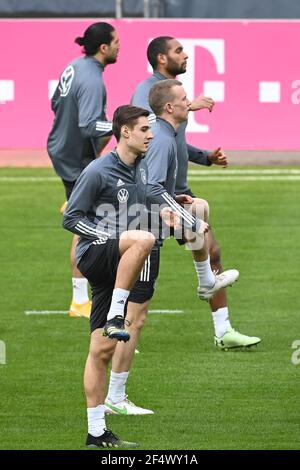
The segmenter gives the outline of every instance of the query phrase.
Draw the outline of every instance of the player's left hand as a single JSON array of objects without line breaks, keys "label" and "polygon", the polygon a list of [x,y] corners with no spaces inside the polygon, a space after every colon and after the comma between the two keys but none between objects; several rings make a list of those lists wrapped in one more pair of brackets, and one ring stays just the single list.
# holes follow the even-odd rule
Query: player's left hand
[{"label": "player's left hand", "polygon": [[194,198],[188,195],[182,194],[180,195],[176,195],[175,198],[176,202],[182,205],[185,204],[192,204],[194,202]]},{"label": "player's left hand", "polygon": [[222,150],[221,148],[218,148],[212,152],[208,155],[208,160],[213,164],[218,165],[224,167],[224,168],[228,166],[228,163],[227,158],[225,154]]}]

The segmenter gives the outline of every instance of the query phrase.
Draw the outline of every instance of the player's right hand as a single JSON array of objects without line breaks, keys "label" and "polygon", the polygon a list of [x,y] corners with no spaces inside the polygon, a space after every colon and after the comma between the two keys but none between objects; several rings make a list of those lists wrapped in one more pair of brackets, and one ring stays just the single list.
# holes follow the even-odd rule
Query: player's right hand
[{"label": "player's right hand", "polygon": [[160,215],[162,219],[165,223],[168,226],[175,229],[175,230],[180,227],[180,219],[179,215],[175,212],[169,207],[165,207],[160,211]]},{"label": "player's right hand", "polygon": [[190,109],[193,111],[195,111],[203,109],[207,109],[211,112],[213,109],[215,103],[213,99],[209,97],[206,97],[202,95],[200,95],[194,99],[191,103],[191,105]]}]

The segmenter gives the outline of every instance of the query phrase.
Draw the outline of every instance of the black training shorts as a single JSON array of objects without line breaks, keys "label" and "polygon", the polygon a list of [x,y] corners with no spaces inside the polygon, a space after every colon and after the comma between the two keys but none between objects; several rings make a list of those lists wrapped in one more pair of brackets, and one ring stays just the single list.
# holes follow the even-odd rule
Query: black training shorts
[{"label": "black training shorts", "polygon": [[120,257],[119,252],[119,239],[106,239],[104,238],[93,242],[78,263],[78,268],[83,275],[87,278],[92,290],[92,306],[90,320],[90,328],[91,332],[98,328],[103,328],[107,320],[107,316],[110,306]]},{"label": "black training shorts", "polygon": [[160,257],[160,247],[155,245],[151,252],[146,259],[144,265],[143,269],[139,277],[129,295],[128,301],[136,303],[143,303],[151,299],[154,293],[155,283],[159,273]]},{"label": "black training shorts", "polygon": [[66,198],[68,201],[70,197],[74,187],[76,183],[76,179],[75,181],[67,181],[63,179],[62,180],[65,190]]}]

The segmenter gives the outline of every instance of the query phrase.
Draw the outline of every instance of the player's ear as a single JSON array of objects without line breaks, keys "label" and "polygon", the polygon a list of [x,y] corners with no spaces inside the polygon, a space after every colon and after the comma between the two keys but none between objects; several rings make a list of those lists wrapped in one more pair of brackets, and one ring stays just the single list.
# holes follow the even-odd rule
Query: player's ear
[{"label": "player's ear", "polygon": [[173,114],[174,108],[172,104],[170,103],[166,103],[165,107],[165,111],[169,114]]},{"label": "player's ear", "polygon": [[102,53],[102,54],[106,54],[108,46],[107,44],[101,44],[98,51]]},{"label": "player's ear", "polygon": [[157,56],[157,63],[161,65],[165,65],[167,62],[167,58],[165,54],[159,53]]},{"label": "player's ear", "polygon": [[127,125],[123,125],[121,128],[121,133],[123,137],[128,138],[130,135],[130,131]]}]

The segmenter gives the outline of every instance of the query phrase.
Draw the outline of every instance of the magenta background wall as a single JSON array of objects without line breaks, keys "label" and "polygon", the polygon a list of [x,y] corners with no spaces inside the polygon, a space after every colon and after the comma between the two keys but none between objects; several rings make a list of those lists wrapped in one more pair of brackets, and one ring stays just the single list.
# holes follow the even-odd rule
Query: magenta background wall
[{"label": "magenta background wall", "polygon": [[[146,48],[150,39],[159,35],[175,36],[182,42],[189,57],[187,74],[181,76],[190,99],[203,91],[217,100],[213,113],[202,111],[193,114],[190,119],[188,141],[207,149],[221,145],[224,149],[273,150],[300,150],[300,21],[211,21],[161,20],[157,21],[135,20],[110,21],[117,28],[121,41],[118,63],[107,67],[104,74],[108,96],[108,116],[112,117],[112,112],[118,105],[128,103],[137,83],[147,77],[149,73],[146,57]],[[0,148],[44,148],[53,119],[49,98],[49,81],[58,79],[60,74],[69,61],[80,55],[80,49],[74,42],[74,38],[82,34],[88,25],[99,20],[93,19],[79,20],[0,20]]]}]

